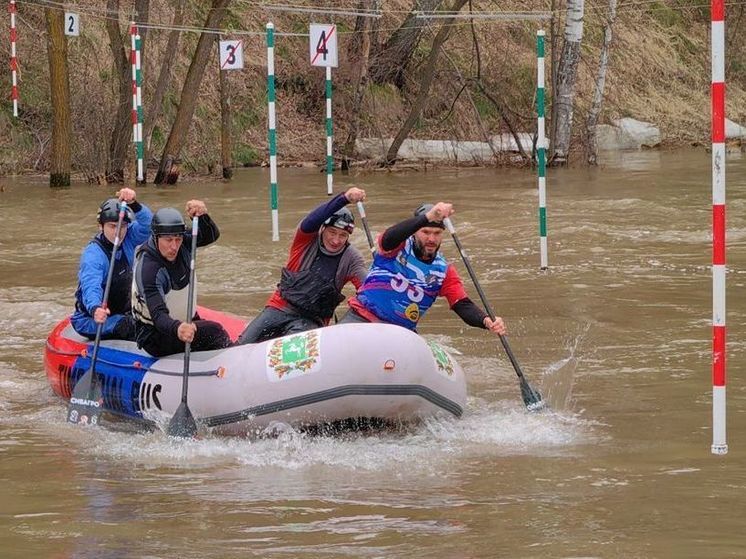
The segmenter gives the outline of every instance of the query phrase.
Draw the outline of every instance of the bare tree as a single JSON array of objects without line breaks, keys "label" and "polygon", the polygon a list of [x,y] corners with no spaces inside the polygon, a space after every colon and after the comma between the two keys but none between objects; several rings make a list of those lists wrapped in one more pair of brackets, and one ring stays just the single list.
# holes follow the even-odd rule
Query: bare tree
[{"label": "bare tree", "polygon": [[[413,103],[407,118],[395,137],[385,157],[385,164],[391,165],[396,162],[399,148],[407,137],[419,118],[428,97],[430,88],[435,74],[436,65],[442,45],[446,42],[452,28],[454,17],[447,17],[441,26],[434,39],[428,56],[426,60],[421,74],[418,95]],[[467,0],[455,0],[450,11],[455,14],[466,4]]]},{"label": "bare tree", "polygon": [[[150,150],[152,134],[157,119],[162,109],[162,103],[170,81],[173,64],[175,60],[181,31],[174,29],[169,34],[153,96],[146,108],[145,127],[144,139],[146,152]],[[172,27],[178,27],[182,25],[183,21],[183,1],[177,0],[175,10]]]},{"label": "bare tree", "polygon": [[578,66],[580,59],[580,49],[583,32],[584,0],[568,0],[564,36],[564,42],[557,75],[555,102],[556,106],[556,122],[552,123],[555,128],[555,142],[551,147],[552,153],[550,160],[553,165],[561,165],[567,163],[572,130],[574,92]]},{"label": "bare tree", "polygon": [[411,11],[398,28],[389,38],[380,51],[372,58],[370,70],[370,78],[375,84],[393,83],[401,90],[404,85],[405,71],[415,51],[428,20],[416,17],[416,11],[435,11],[442,4],[444,0],[415,0]]},{"label": "bare tree", "polygon": [[50,187],[65,187],[70,185],[72,132],[70,109],[70,93],[67,58],[67,42],[64,32],[64,13],[58,9],[44,8],[47,31],[47,46],[50,75],[50,88],[53,119],[52,128],[52,146],[50,166]]},{"label": "bare tree", "polygon": [[588,136],[588,140],[586,148],[587,152],[587,160],[589,165],[597,165],[597,152],[598,150],[596,128],[598,122],[598,118],[602,107],[605,84],[609,55],[609,51],[612,39],[612,27],[616,18],[616,14],[617,0],[609,0],[609,11],[608,18],[604,26],[604,37],[600,57],[598,73],[596,79],[593,99],[586,123],[586,128]]},{"label": "bare tree", "polygon": [[[361,35],[359,58],[355,64],[359,70],[355,91],[355,95],[350,116],[350,121],[348,135],[345,143],[342,149],[342,169],[345,170],[349,168],[349,159],[353,156],[358,132],[363,101],[369,81],[368,66],[371,47],[370,26],[370,17],[359,16],[359,27]],[[371,9],[376,10],[379,8],[380,0],[373,0]]]},{"label": "bare tree", "polygon": [[[198,92],[201,84],[207,62],[216,37],[215,33],[203,32],[200,37],[182,89],[179,106],[167,141],[163,153],[155,180],[155,184],[176,184],[179,174],[178,159],[189,129],[196,104]],[[208,29],[217,28],[224,16],[230,0],[214,0],[207,16],[204,27]]]},{"label": "bare tree", "polygon": [[[124,173],[127,157],[127,150],[130,145],[132,125],[131,121],[132,99],[131,71],[117,16],[111,15],[105,22],[117,78],[118,88],[118,102],[114,125],[112,129],[109,152],[109,157],[106,168],[106,181],[120,183],[124,181]],[[119,0],[107,0],[107,8],[110,14],[119,14]]]},{"label": "bare tree", "polygon": [[[555,87],[558,82],[557,75],[559,65],[558,56],[559,50],[557,47],[560,21],[559,12],[557,5],[561,0],[551,0],[550,11],[551,9],[550,30],[550,62],[549,87],[545,89],[545,93],[555,91]],[[553,146],[555,142],[555,124],[557,120],[557,105],[552,98],[545,98],[545,101],[549,102],[549,112],[550,116],[547,122],[549,134],[549,145]]]},{"label": "bare tree", "polygon": [[221,157],[222,175],[224,179],[231,179],[233,174],[232,158],[231,109],[231,96],[228,78],[228,70],[217,69],[219,73],[220,95],[221,119]]}]

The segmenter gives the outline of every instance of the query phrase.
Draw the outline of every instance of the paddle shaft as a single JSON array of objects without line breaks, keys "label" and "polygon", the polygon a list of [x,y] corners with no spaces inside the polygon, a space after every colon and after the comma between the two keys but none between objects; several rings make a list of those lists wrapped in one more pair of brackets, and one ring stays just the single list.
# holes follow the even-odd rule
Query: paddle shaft
[{"label": "paddle shaft", "polygon": [[[109,262],[109,266],[101,306],[104,310],[108,308],[108,300],[112,283],[117,251],[121,243],[119,237],[127,208],[126,202],[122,201],[119,203],[120,209],[115,234],[112,252]],[[91,361],[90,370],[92,375],[88,393],[88,399],[91,399],[96,385],[95,366],[97,359],[103,329],[105,322],[97,323],[96,333]]]},{"label": "paddle shaft", "polygon": [[[448,217],[442,221],[451,234],[458,250],[483,304],[490,318],[494,321],[496,316],[491,306],[486,297],[479,281],[467,255],[462,246],[451,221]],[[509,345],[505,335],[500,334],[499,338],[517,375],[522,382],[526,382],[521,369]]]},{"label": "paddle shaft", "polygon": [[364,206],[362,202],[358,200],[357,205],[358,211],[360,215],[363,226],[368,242],[370,248],[372,252],[375,251],[374,241],[368,224]]},{"label": "paddle shaft", "polygon": [[[198,225],[198,215],[192,218],[190,273],[190,281],[188,289],[187,314],[187,324],[191,324],[194,312],[193,303],[195,284],[195,265],[197,245]],[[185,342],[181,403],[187,405],[188,386],[190,362],[191,342]]]}]

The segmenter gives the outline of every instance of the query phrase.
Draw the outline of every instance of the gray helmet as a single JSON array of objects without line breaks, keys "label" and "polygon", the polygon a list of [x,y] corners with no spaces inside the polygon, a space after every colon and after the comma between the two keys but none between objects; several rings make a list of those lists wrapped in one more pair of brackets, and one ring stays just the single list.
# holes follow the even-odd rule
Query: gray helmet
[{"label": "gray helmet", "polygon": [[[100,225],[108,222],[118,222],[120,209],[119,200],[116,198],[111,198],[104,201],[100,206],[97,212],[97,220]],[[132,223],[134,220],[134,212],[127,206],[123,220],[126,223]]]},{"label": "gray helmet", "polygon": [[171,207],[158,209],[153,216],[151,224],[151,229],[154,236],[167,235],[183,235],[186,231],[186,226],[181,212]]},{"label": "gray helmet", "polygon": [[354,231],[354,217],[351,211],[346,208],[342,208],[324,221],[324,226],[330,226],[339,228],[351,233]]},{"label": "gray helmet", "polygon": [[[434,206],[434,204],[428,203],[422,203],[414,212],[413,216],[418,216],[423,215],[430,211]],[[435,227],[445,229],[445,224],[441,221],[429,221],[422,227]]]}]

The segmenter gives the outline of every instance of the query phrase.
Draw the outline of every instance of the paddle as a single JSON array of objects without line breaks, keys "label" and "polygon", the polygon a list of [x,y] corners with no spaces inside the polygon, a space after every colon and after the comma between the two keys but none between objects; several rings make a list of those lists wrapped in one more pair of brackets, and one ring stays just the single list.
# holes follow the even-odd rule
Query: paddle
[{"label": "paddle", "polygon": [[358,200],[357,205],[358,211],[361,217],[361,219],[371,252],[375,252],[374,242],[367,220],[364,206],[362,202]]},{"label": "paddle", "polygon": [[[171,419],[167,431],[169,437],[192,438],[197,434],[197,424],[187,403],[190,360],[191,342],[185,342],[181,402]],[[187,323],[191,324],[194,312],[193,303],[195,284],[195,263],[197,246],[198,224],[198,215],[192,218],[190,274],[190,281],[188,289],[187,314]]]},{"label": "paddle", "polygon": [[[78,381],[73,390],[68,407],[67,422],[75,424],[97,424],[103,402],[103,395],[101,387],[96,378],[95,369],[104,323],[98,323],[97,325],[90,367]],[[127,209],[127,203],[122,200],[119,204],[119,212],[113,244],[101,307],[107,309],[109,296],[115,264],[116,255],[120,242],[119,236]]]},{"label": "paddle", "polygon": [[[525,378],[517,361],[512,352],[505,335],[499,335],[500,340],[518,377],[523,401],[529,411],[537,411],[546,407],[546,403],[542,399],[540,393],[532,387]],[[442,221],[452,236],[463,261],[476,288],[483,304],[490,318],[494,321],[496,316],[483,291],[470,262],[468,257],[463,249],[450,218],[446,218]]]}]

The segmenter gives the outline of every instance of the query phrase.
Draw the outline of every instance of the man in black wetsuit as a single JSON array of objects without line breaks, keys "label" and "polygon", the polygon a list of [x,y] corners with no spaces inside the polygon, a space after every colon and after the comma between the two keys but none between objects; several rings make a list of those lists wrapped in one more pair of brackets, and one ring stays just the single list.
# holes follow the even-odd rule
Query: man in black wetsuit
[{"label": "man in black wetsuit", "polygon": [[[190,342],[192,350],[197,351],[223,348],[230,345],[229,335],[219,323],[200,319],[196,313],[191,323],[187,322],[187,305],[190,279],[191,233],[187,231],[181,212],[173,208],[162,208],[154,214],[151,227],[152,234],[149,240],[136,250],[132,289],[132,309],[137,322],[137,345],[156,357],[184,352],[186,342]],[[216,241],[220,234],[217,226],[208,215],[204,201],[192,200],[186,204],[186,211],[192,219],[199,217],[197,247],[206,246]],[[196,309],[196,285],[194,291],[194,308]]]}]

